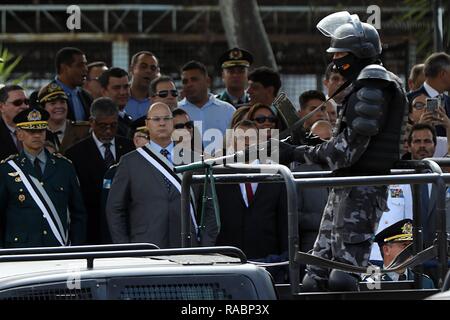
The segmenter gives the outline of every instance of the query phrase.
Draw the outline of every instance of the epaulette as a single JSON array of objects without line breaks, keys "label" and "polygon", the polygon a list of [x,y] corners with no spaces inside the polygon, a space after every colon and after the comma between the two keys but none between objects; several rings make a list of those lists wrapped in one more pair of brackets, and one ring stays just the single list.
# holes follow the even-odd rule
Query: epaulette
[{"label": "epaulette", "polygon": [[56,153],[53,153],[53,157],[54,156],[58,158],[63,159],[69,162],[70,163],[72,163],[72,161],[61,154],[59,153],[54,152]]},{"label": "epaulette", "polygon": [[13,154],[4,159],[0,161],[0,163],[6,163],[8,161],[13,159],[19,155],[20,154]]},{"label": "epaulette", "polygon": [[71,121],[71,124],[77,126],[88,126],[90,125],[89,121]]}]

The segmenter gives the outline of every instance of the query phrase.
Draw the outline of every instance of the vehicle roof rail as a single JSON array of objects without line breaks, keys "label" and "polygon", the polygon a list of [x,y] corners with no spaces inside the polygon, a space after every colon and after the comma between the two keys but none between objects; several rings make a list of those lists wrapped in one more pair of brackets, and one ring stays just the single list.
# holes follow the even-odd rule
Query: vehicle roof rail
[{"label": "vehicle roof rail", "polygon": [[217,247],[204,247],[186,248],[164,249],[144,249],[130,250],[110,251],[64,252],[40,253],[9,255],[4,255],[0,256],[0,262],[37,261],[60,260],[83,259],[87,259],[87,268],[92,270],[94,260],[101,258],[150,257],[160,256],[181,255],[212,254],[233,255],[240,259],[240,263],[245,264],[247,261],[246,255],[238,248],[229,246],[219,246]]}]

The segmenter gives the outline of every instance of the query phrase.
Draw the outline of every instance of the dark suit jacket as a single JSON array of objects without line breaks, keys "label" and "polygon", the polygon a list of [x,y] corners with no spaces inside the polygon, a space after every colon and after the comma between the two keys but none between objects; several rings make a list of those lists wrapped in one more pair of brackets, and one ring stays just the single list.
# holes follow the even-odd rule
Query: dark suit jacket
[{"label": "dark suit jacket", "polygon": [[[411,105],[413,100],[418,96],[423,94],[427,96],[428,96],[428,94],[423,85],[420,88],[407,94],[407,98],[409,103],[410,109],[411,111]],[[444,95],[444,106],[447,116],[450,117],[450,97],[446,95]],[[446,131],[444,127],[440,126],[436,126],[437,134],[439,136],[446,136]]]},{"label": "dark suit jacket", "polygon": [[[312,249],[318,234],[323,213],[325,207],[328,199],[328,190],[325,186],[324,188],[298,188],[297,193],[298,197],[299,229],[299,241],[300,251],[307,252]],[[315,164],[302,164],[295,167],[293,171],[300,172],[321,171],[326,170],[321,165]],[[310,200],[314,198],[314,202]]]},{"label": "dark suit jacket", "polygon": [[[88,244],[97,244],[101,242],[100,222],[101,200],[101,194],[103,178],[107,169],[103,158],[95,143],[92,135],[87,138],[77,143],[66,151],[66,155],[73,163],[77,172],[78,177],[80,181],[84,202],[88,212]],[[116,161],[119,161],[122,155],[134,150],[134,145],[130,140],[119,136],[115,136],[116,152]]]},{"label": "dark suit jacket", "polygon": [[18,152],[17,148],[12,137],[11,136],[10,132],[3,119],[0,116],[0,160],[2,160],[13,154],[17,154]]},{"label": "dark suit jacket", "polygon": [[279,255],[288,250],[286,193],[284,185],[280,184],[267,184],[259,183],[252,202],[249,207],[246,207],[239,185],[216,185],[216,189],[219,200],[221,223],[221,228],[217,240],[216,245],[220,245],[235,246],[243,250],[249,259],[258,259],[265,258],[270,255]]},{"label": "dark suit jacket", "polygon": [[133,122],[132,118],[129,115],[125,114],[124,117],[118,116],[118,129],[117,134],[124,137],[131,138],[134,132],[134,130],[132,130]]}]

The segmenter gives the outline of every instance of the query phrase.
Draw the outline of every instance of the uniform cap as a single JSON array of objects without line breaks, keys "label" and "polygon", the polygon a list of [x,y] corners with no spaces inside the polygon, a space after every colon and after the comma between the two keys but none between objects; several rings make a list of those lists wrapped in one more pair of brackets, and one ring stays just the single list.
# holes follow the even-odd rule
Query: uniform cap
[{"label": "uniform cap", "polygon": [[241,49],[236,47],[229,50],[222,54],[222,55],[219,59],[219,63],[221,66],[221,68],[228,68],[237,66],[246,67],[248,68],[251,65],[253,61],[253,57],[251,53],[243,49]]},{"label": "uniform cap", "polygon": [[49,113],[45,109],[39,108],[29,108],[22,111],[13,118],[13,122],[16,124],[17,128],[28,130],[42,130],[47,128],[48,126]]}]

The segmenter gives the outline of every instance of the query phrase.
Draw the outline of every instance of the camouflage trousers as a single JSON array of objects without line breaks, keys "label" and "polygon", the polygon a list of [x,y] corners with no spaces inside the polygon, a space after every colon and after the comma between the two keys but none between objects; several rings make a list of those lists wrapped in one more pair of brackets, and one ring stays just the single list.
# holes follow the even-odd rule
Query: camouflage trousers
[{"label": "camouflage trousers", "polygon": [[[322,218],[319,232],[313,248],[313,255],[330,260],[337,261],[358,266],[367,266],[368,264],[373,238],[378,226],[379,221],[383,212],[387,210],[387,186],[359,186],[361,187],[341,188],[335,188],[331,190]],[[322,268],[316,266],[308,265],[306,271],[313,278],[319,280],[327,280],[330,270]]]}]

